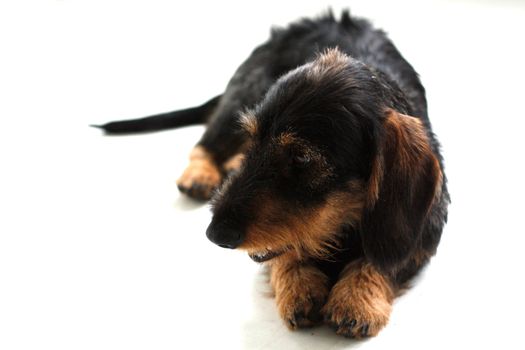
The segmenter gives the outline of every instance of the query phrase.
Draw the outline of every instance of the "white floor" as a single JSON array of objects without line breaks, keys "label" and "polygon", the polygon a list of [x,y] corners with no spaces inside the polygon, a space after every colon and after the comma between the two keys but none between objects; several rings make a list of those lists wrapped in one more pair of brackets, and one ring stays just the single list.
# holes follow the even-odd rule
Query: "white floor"
[{"label": "white floor", "polygon": [[234,70],[256,44],[266,39],[270,24],[284,24],[299,17],[313,15],[327,8],[328,1],[200,2],[120,1],[40,1],[1,2],[0,10],[0,349],[320,349],[371,348],[415,349],[474,348],[523,349],[524,245],[523,215],[525,194],[523,165],[524,67],[525,3],[517,1],[332,1],[334,9],[350,4],[354,13],[371,18],[388,32],[421,75],[428,91],[431,119],[443,145],[453,202],[439,253],[411,291],[397,301],[389,326],[377,337],[362,343],[337,337],[325,326],[291,333],[278,318],[263,270],[242,253],[221,249],[208,242],[204,234],[211,215],[207,206],[194,203],[179,195],[174,182],[186,164],[187,154],[204,129],[195,127],[141,136],[105,137],[87,124],[140,116],[195,105],[220,92]]}]

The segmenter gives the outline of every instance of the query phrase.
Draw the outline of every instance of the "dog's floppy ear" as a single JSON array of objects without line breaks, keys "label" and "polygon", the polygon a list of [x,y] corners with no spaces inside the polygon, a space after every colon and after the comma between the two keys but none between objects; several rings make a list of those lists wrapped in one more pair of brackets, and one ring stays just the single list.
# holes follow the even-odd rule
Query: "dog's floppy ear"
[{"label": "dog's floppy ear", "polygon": [[383,135],[379,141],[370,176],[361,226],[361,232],[365,256],[376,265],[386,271],[393,271],[407,260],[419,245],[424,222],[433,202],[441,187],[442,175],[440,164],[433,152],[423,125],[419,119],[388,109],[383,122]]}]

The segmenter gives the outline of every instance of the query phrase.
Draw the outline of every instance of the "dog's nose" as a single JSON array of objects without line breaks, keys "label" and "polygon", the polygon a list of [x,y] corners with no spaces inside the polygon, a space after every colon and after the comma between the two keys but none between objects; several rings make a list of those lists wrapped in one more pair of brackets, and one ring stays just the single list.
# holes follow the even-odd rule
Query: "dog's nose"
[{"label": "dog's nose", "polygon": [[217,227],[211,225],[207,228],[206,234],[209,240],[223,248],[227,248],[234,249],[242,243],[243,239],[241,232],[237,230],[231,228]]}]

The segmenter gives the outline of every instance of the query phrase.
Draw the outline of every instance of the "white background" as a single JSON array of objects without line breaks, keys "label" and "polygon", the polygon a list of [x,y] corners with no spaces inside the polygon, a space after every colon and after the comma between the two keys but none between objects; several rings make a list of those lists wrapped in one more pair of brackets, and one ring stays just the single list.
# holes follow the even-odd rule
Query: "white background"
[{"label": "white background", "polygon": [[337,337],[326,326],[290,333],[277,315],[264,271],[244,254],[219,248],[207,241],[204,233],[211,216],[208,208],[180,196],[174,182],[185,167],[189,151],[204,130],[201,126],[146,135],[107,138],[87,124],[136,117],[196,105],[221,92],[236,67],[268,34],[270,26],[321,13],[329,6],[329,1],[191,1],[43,1],[1,1],[0,10],[0,349],[319,349],[374,348],[435,349],[485,346],[503,349],[523,349],[524,277],[524,184],[523,157],[525,3],[517,1],[331,1],[336,12],[348,5],[354,14],[367,17],[388,32],[404,55],[418,70],[427,89],[431,119],[443,146],[453,203],[438,254],[410,292],[397,300],[389,325],[375,339],[359,342]]}]

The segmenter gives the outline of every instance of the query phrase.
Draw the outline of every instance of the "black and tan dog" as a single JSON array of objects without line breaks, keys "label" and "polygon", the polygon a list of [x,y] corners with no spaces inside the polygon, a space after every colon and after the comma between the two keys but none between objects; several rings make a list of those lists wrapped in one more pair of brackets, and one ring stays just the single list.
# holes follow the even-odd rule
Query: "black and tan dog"
[{"label": "black and tan dog", "polygon": [[101,126],[108,133],[150,131],[204,122],[208,123],[207,130],[191,154],[189,166],[177,183],[181,191],[199,199],[213,198],[213,219],[207,230],[207,238],[222,247],[246,250],[254,261],[267,263],[271,268],[271,280],[280,314],[291,329],[314,325],[324,319],[339,334],[358,338],[375,335],[387,324],[395,296],[435,253],[447,215],[449,199],[438,142],[431,130],[424,91],[417,74],[382,31],[375,29],[366,20],[353,18],[345,11],[339,21],[330,14],[314,20],[303,20],[285,29],[274,30],[270,39],[256,49],[238,69],[223,94],[198,107],[137,120],[114,122]]}]

